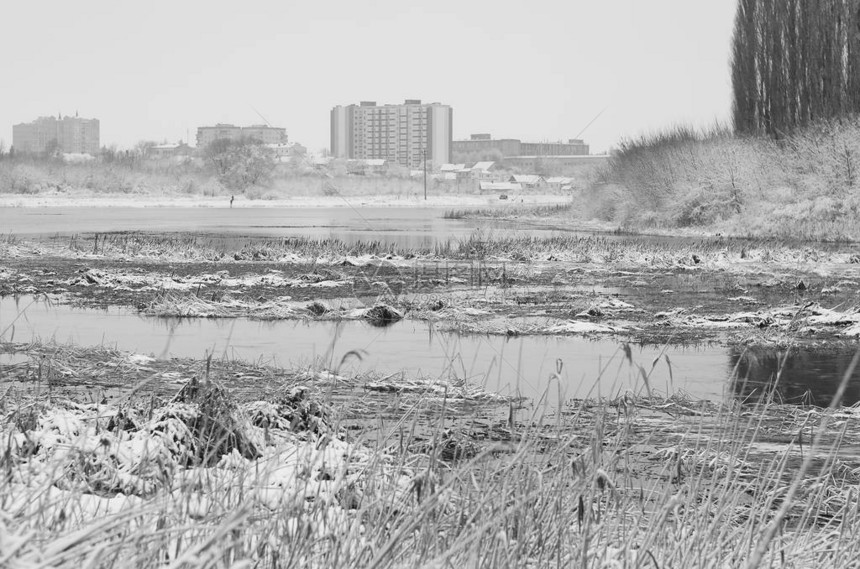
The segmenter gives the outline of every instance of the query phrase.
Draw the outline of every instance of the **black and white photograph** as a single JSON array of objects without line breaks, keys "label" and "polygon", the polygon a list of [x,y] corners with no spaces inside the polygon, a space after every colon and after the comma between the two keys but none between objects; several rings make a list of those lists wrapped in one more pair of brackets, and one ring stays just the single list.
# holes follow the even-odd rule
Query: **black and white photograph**
[{"label": "black and white photograph", "polygon": [[860,232],[860,0],[607,0],[461,1],[115,0],[4,2],[0,6],[0,427],[0,565],[1,569],[560,568],[629,569],[860,567]]}]

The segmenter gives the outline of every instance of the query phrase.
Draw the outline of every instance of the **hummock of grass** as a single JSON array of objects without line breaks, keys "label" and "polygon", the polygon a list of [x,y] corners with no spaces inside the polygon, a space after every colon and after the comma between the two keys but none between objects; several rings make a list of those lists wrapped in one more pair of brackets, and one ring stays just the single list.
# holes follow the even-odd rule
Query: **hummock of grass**
[{"label": "hummock of grass", "polygon": [[[421,397],[385,414],[397,436],[363,444],[360,436],[344,433],[331,418],[338,413],[322,399],[335,385],[329,373],[317,389],[286,385],[261,400],[240,400],[206,372],[207,362],[198,375],[167,399],[124,397],[113,402],[70,400],[55,395],[7,392],[0,402],[3,417],[0,495],[3,565],[14,568],[72,566],[177,567],[506,566],[671,567],[856,566],[860,545],[855,536],[860,461],[851,445],[860,433],[860,413],[856,408],[806,408],[777,405],[765,398],[757,405],[705,403],[677,396],[623,394],[568,402],[559,414],[541,404],[525,410],[511,402],[498,420],[456,421],[447,416],[445,391],[433,395],[435,413],[420,423],[413,412]],[[123,359],[153,366],[157,363],[126,355]]]},{"label": "hummock of grass", "polygon": [[274,320],[299,318],[308,314],[308,311],[291,302],[275,300],[263,302],[248,300],[237,299],[224,295],[217,299],[208,299],[199,297],[193,294],[185,294],[167,293],[156,297],[142,309],[142,313],[151,316],[181,318],[234,318],[243,317],[260,320]]}]

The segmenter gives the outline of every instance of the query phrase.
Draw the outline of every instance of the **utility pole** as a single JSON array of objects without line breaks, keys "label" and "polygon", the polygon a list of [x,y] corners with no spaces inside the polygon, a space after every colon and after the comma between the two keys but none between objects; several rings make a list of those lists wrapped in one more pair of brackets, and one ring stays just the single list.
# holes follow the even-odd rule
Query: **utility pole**
[{"label": "utility pole", "polygon": [[422,149],[423,169],[424,191],[424,200],[427,201],[427,176],[426,153],[426,149]]}]

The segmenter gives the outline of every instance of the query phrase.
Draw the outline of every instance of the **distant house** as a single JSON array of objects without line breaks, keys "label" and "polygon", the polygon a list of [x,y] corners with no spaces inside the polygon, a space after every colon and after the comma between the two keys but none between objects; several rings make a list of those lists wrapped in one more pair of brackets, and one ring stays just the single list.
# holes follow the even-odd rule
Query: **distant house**
[{"label": "distant house", "polygon": [[296,158],[302,158],[306,156],[307,152],[307,148],[300,144],[296,143],[273,143],[264,145],[279,162],[288,162]]},{"label": "distant house", "polygon": [[367,165],[369,173],[374,174],[384,174],[388,169],[389,164],[387,160],[383,159],[366,159],[365,161]]},{"label": "distant house", "polygon": [[546,178],[545,182],[549,188],[559,190],[567,190],[571,189],[574,181],[574,179],[569,177],[556,176]]},{"label": "distant house", "polygon": [[518,191],[523,189],[521,185],[517,183],[507,182],[495,182],[483,181],[479,183],[479,189],[482,191]]},{"label": "distant house", "polygon": [[355,175],[380,174],[386,173],[388,169],[388,162],[383,159],[349,159],[347,162],[347,173]]},{"label": "distant house", "polygon": [[467,168],[465,164],[443,164],[440,168],[440,170],[446,180],[464,180],[469,178],[471,174],[471,169]]},{"label": "distant house", "polygon": [[532,189],[540,187],[544,184],[544,180],[541,176],[532,174],[529,175],[517,174],[516,175],[512,175],[508,181],[512,183],[516,183],[527,189]]},{"label": "distant house", "polygon": [[492,171],[495,165],[495,162],[489,161],[477,162],[470,170],[472,179],[480,180],[491,180],[495,177]]},{"label": "distant house", "polygon": [[158,159],[172,158],[179,156],[188,156],[192,153],[192,149],[186,144],[181,142],[179,143],[168,143],[155,145],[146,149],[146,157],[153,160]]},{"label": "distant house", "polygon": [[330,156],[322,156],[314,154],[307,157],[308,162],[314,169],[318,170],[322,170],[328,167],[334,158]]},{"label": "distant house", "polygon": [[290,153],[290,145],[281,143],[273,143],[269,144],[265,144],[264,146],[275,158],[280,159],[285,157],[289,157]]}]

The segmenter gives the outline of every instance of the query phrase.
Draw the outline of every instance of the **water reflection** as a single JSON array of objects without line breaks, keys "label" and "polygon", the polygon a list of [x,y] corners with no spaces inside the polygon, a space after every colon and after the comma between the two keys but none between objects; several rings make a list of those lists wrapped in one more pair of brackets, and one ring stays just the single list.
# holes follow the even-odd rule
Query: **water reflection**
[{"label": "water reflection", "polygon": [[[736,376],[732,381],[733,392],[741,399],[756,401],[770,391],[775,391],[776,399],[789,403],[805,403],[823,406],[829,405],[858,348],[851,346],[827,351],[811,348],[794,347],[790,349],[778,349],[766,347],[729,348],[729,368],[736,371]],[[841,403],[846,406],[860,402],[860,366],[851,377]]]},{"label": "water reflection", "polygon": [[[643,391],[639,365],[650,371],[650,387],[665,393],[681,390],[702,398],[721,399],[725,385],[725,356],[720,347],[669,347],[670,366],[662,357],[664,350],[658,346],[633,346],[631,366],[623,356],[618,340],[607,338],[524,336],[515,337],[437,333],[425,322],[406,320],[385,328],[374,328],[365,322],[297,321],[262,322],[245,319],[172,319],[146,318],[126,310],[89,310],[26,300],[16,305],[12,298],[0,299],[0,330],[7,326],[23,312],[14,325],[14,341],[23,342],[39,339],[90,346],[102,344],[159,357],[203,357],[205,353],[279,365],[306,364],[316,360],[331,368],[338,365],[346,354],[357,351],[363,355],[361,360],[351,359],[347,371],[388,374],[403,372],[410,376],[457,378],[499,393],[517,394],[536,399],[546,394],[552,399],[594,396],[613,396],[628,390]],[[555,375],[558,360],[563,363],[562,374]]]}]

